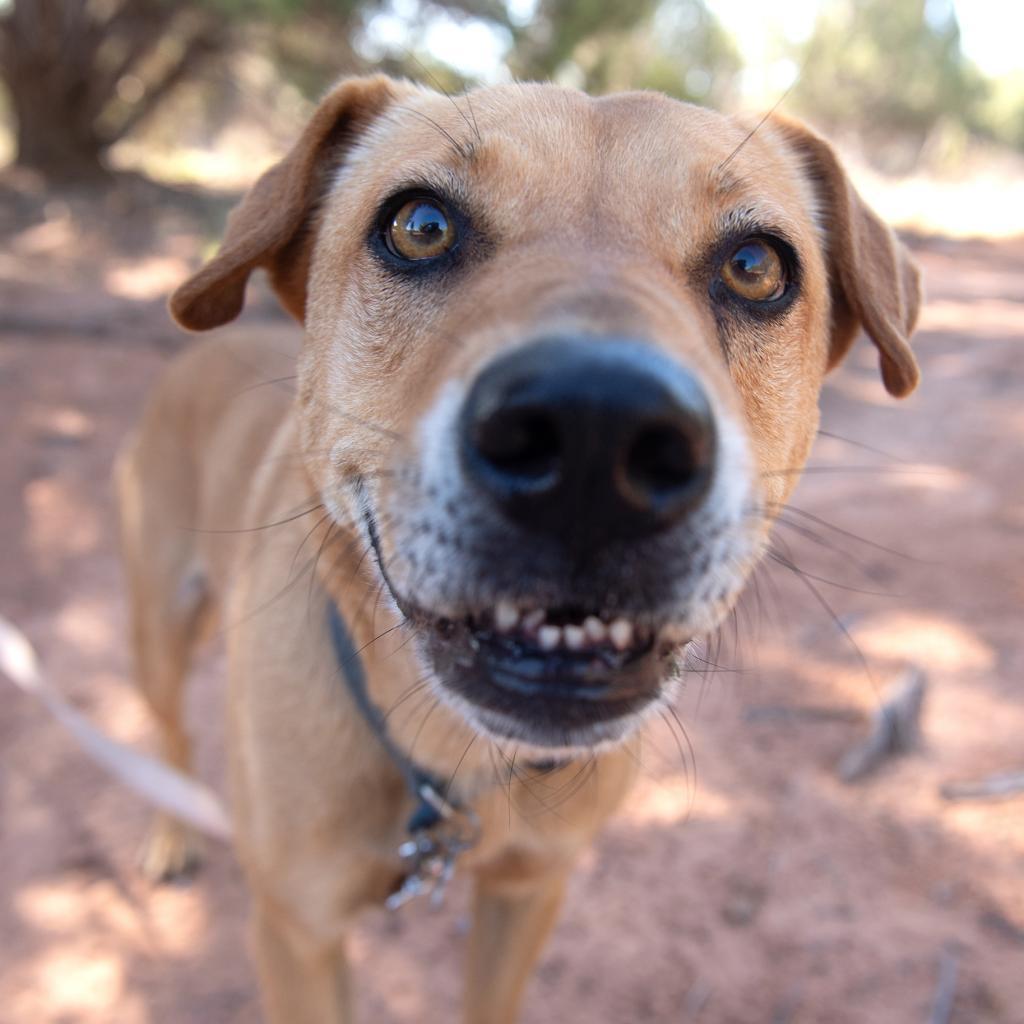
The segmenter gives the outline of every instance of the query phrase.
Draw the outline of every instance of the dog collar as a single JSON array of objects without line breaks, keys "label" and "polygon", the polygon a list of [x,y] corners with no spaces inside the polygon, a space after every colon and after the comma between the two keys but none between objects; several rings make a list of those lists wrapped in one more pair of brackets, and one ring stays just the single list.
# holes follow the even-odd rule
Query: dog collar
[{"label": "dog collar", "polygon": [[397,850],[404,869],[403,881],[385,902],[388,909],[396,909],[417,896],[428,896],[432,905],[440,905],[448,882],[453,874],[457,857],[477,843],[480,831],[479,820],[474,812],[451,799],[448,785],[441,782],[437,776],[418,765],[400,749],[388,732],[385,716],[372,700],[367,689],[365,669],[335,602],[328,604],[328,625],[335,656],[348,690],[367,725],[399,771],[415,805],[406,827],[409,837]]}]

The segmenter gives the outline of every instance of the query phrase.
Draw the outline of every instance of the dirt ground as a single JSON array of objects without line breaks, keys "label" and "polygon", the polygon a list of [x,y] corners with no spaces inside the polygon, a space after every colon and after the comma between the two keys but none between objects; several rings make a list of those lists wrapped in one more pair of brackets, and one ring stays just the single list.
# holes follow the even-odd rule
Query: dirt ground
[{"label": "dirt ground", "polygon": [[[715,659],[726,670],[695,678],[677,708],[695,749],[697,783],[667,733],[650,737],[643,783],[575,875],[564,915],[528,990],[523,1020],[528,1023],[907,1024],[930,1021],[1017,1024],[1024,1020],[1024,799],[951,803],[939,796],[941,784],[1024,769],[1024,454],[1024,243],[912,239],[927,274],[930,297],[917,341],[925,382],[910,401],[895,403],[882,390],[871,345],[862,342],[823,394],[823,434],[793,504],[801,510],[777,530],[778,546],[817,579],[800,578],[772,563],[723,637]],[[160,368],[186,342],[165,318],[161,299],[215,234],[223,200],[160,202],[138,185],[107,201],[40,196],[32,182],[6,181],[0,191],[0,612],[25,628],[53,678],[81,709],[119,739],[144,746],[153,738],[129,684],[109,476],[112,456]],[[40,707],[0,683],[0,1022],[67,1024],[258,1021],[259,1011],[246,946],[246,895],[229,850],[213,847],[203,873],[189,886],[150,887],[133,864],[150,812],[91,763]],[[444,909],[369,914],[351,940],[362,1021],[393,1024],[456,1019],[468,895],[461,883]],[[929,683],[920,747],[855,786],[837,780],[837,760],[866,733],[880,692],[910,666],[920,666]],[[204,777],[221,786],[220,654],[214,649],[198,671],[190,707]],[[293,331],[261,292],[233,334]],[[937,993],[956,973],[953,1016],[931,1016]]]}]

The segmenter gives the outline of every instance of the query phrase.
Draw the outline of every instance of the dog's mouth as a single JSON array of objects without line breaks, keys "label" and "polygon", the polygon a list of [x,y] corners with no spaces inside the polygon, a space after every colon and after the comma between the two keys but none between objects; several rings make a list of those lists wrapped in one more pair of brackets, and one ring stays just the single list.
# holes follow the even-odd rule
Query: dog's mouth
[{"label": "dog's mouth", "polygon": [[[582,699],[603,699],[612,678],[652,650],[656,631],[627,616],[599,613],[576,606],[550,609],[520,606],[509,600],[501,600],[491,609],[466,617],[461,624],[471,648],[478,651],[493,671],[495,683],[513,692],[535,697],[541,690],[546,695],[576,697]],[[438,621],[438,629],[450,635],[459,632],[450,619]]]},{"label": "dog's mouth", "polygon": [[489,733],[547,748],[578,748],[622,738],[640,713],[660,696],[663,678],[659,629],[634,617],[575,606],[537,608],[502,600],[490,608],[456,619],[443,617],[422,619],[421,644],[443,689],[458,698],[468,716]]},{"label": "dog's mouth", "polygon": [[397,592],[388,574],[372,517],[365,519],[384,581],[398,606],[415,632],[418,646],[440,688],[476,727],[498,738],[516,739],[536,748],[577,750],[623,739],[664,694],[664,683],[686,638],[668,637],[669,629],[653,612],[641,613],[602,609],[596,602],[570,601],[543,607],[532,601],[501,598],[457,617],[434,613]]}]

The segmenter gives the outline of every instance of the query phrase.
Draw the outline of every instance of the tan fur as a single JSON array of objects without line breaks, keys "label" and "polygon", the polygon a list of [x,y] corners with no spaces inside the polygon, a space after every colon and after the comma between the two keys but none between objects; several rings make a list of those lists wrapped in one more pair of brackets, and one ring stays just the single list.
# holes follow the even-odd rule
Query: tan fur
[{"label": "tan fur", "polygon": [[[350,984],[343,951],[344,930],[359,906],[380,900],[393,888],[410,800],[395,769],[352,705],[325,633],[324,603],[336,601],[362,649],[373,700],[388,709],[393,736],[419,763],[448,779],[483,819],[483,840],[462,865],[478,877],[465,1020],[478,1024],[514,1021],[525,979],[554,920],[572,863],[631,787],[637,741],[595,754],[596,769],[581,776],[577,761],[538,781],[494,772],[504,754],[452,710],[412,691],[423,672],[406,641],[397,621],[340,496],[332,518],[316,505],[344,493],[353,473],[372,480],[383,507],[400,492],[384,469],[417,452],[420,420],[449,380],[467,380],[504,346],[558,325],[631,333],[688,362],[743,429],[755,458],[758,496],[769,511],[786,498],[814,438],[820,383],[863,325],[880,350],[884,383],[896,395],[912,390],[918,375],[907,341],[920,302],[916,270],[903,248],[857,197],[828,146],[801,126],[775,119],[734,153],[747,128],[731,119],[647,93],[596,99],[550,86],[509,86],[472,93],[472,107],[408,85],[378,78],[343,81],[325,100],[290,154],[260,179],[232,217],[220,253],[176,292],[170,307],[181,324],[200,331],[237,316],[251,270],[266,267],[285,307],[305,325],[295,397],[265,380],[280,375],[281,349],[216,341],[195,347],[168,370],[118,468],[139,684],[160,723],[167,759],[187,771],[188,745],[181,726],[181,687],[197,637],[218,615],[228,646],[230,771],[237,848],[253,890],[255,952],[269,1020],[282,1024],[349,1022]],[[397,189],[431,175],[457,180],[471,197],[490,244],[446,290],[401,291],[382,281],[365,246],[378,203]],[[802,298],[780,329],[735,335],[726,361],[700,277],[703,254],[720,218],[737,207],[756,209],[791,236],[803,260]],[[191,838],[172,821],[159,822],[146,867],[155,876],[181,869],[192,857]],[[401,577],[401,506],[382,525],[381,552]],[[545,793],[562,792],[556,814],[545,806]]]}]

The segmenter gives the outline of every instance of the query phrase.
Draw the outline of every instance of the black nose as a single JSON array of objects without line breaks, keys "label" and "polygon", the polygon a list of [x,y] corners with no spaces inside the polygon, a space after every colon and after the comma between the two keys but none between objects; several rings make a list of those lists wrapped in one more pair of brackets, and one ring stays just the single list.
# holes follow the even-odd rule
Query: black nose
[{"label": "black nose", "polygon": [[499,357],[478,376],[465,402],[460,423],[462,464],[467,477],[492,497],[509,518],[534,533],[555,538],[576,551],[657,533],[692,512],[706,495],[711,482],[716,443],[713,415],[704,391],[691,373],[650,347],[630,341],[575,337],[539,341]]}]

